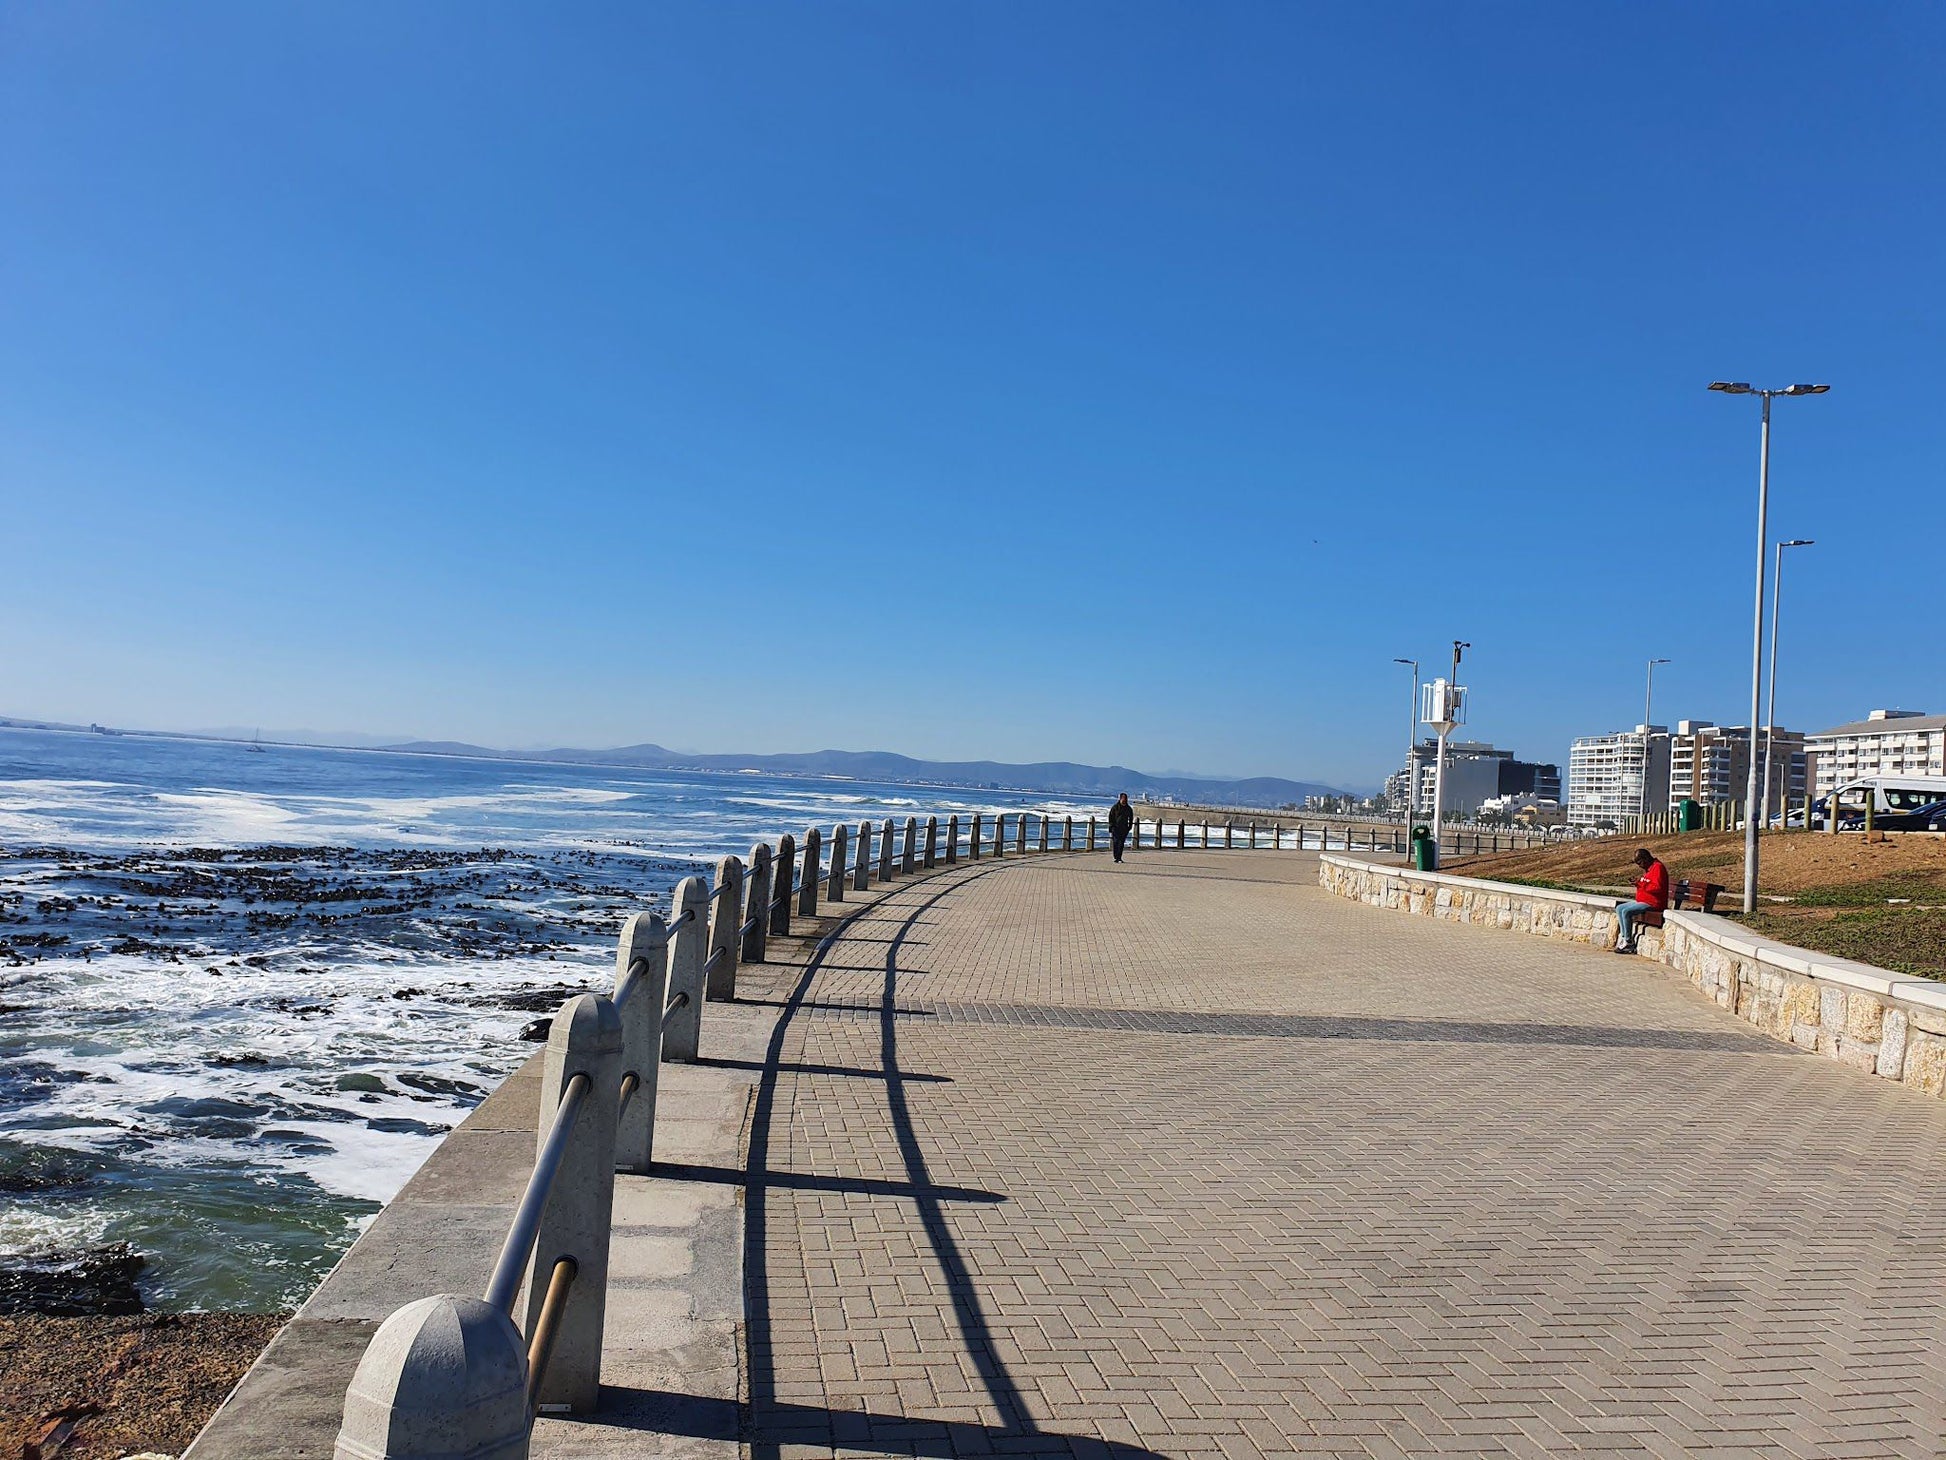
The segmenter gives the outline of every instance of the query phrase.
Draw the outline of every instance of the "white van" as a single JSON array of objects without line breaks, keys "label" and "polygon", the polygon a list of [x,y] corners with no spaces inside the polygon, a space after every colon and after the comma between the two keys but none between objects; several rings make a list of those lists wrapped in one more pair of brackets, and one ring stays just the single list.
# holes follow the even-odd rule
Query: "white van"
[{"label": "white van", "polygon": [[[1874,816],[1911,811],[1946,800],[1946,776],[1880,776],[1863,778],[1840,785],[1834,793],[1840,806],[1841,823],[1855,819],[1861,820],[1869,798]],[[1813,807],[1821,819],[1829,798],[1820,798]]]}]

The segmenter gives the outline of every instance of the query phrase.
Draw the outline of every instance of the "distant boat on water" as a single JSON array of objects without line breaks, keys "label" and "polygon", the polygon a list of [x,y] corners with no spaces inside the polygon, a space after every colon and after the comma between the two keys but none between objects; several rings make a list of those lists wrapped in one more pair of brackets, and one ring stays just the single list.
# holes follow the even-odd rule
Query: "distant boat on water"
[{"label": "distant boat on water", "polygon": [[265,749],[261,743],[261,733],[259,729],[250,743],[244,747],[246,751],[254,753],[265,753]]}]

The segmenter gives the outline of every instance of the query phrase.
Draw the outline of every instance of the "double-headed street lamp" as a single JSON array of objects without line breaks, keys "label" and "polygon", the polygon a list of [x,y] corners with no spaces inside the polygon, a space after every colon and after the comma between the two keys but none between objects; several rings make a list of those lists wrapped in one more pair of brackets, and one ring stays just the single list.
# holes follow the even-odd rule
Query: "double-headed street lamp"
[{"label": "double-headed street lamp", "polygon": [[[1797,539],[1777,542],[1772,595],[1772,618],[1770,652],[1770,679],[1763,751],[1763,774],[1760,818],[1765,828],[1769,827],[1769,811],[1772,776],[1772,748],[1775,724],[1775,697],[1777,678],[1779,620],[1781,613],[1781,576],[1782,556],[1784,549],[1813,545],[1815,540]],[[1785,792],[1785,819],[1788,819],[1788,792]]]},{"label": "double-headed street lamp", "polygon": [[1762,710],[1763,612],[1766,585],[1767,513],[1771,404],[1775,396],[1802,396],[1826,393],[1830,387],[1823,384],[1797,384],[1777,389],[1758,389],[1745,382],[1716,381],[1708,389],[1735,395],[1756,395],[1762,398],[1753,653],[1749,772],[1746,789],[1745,826],[1744,908],[1746,915],[1755,911],[1758,879],[1760,796],[1760,769],[1755,737]]},{"label": "double-headed street lamp", "polygon": [[1410,666],[1413,678],[1411,712],[1407,755],[1404,768],[1405,806],[1401,820],[1409,828],[1414,809],[1413,756],[1417,740],[1419,700],[1419,661],[1395,657],[1393,663]]},{"label": "double-headed street lamp", "polygon": [[1648,793],[1653,691],[1653,674],[1656,666],[1670,664],[1671,660],[1667,658],[1651,658],[1647,664],[1647,679],[1645,693],[1645,711],[1643,723],[1643,748],[1641,813],[1646,820],[1649,812],[1649,798]]}]

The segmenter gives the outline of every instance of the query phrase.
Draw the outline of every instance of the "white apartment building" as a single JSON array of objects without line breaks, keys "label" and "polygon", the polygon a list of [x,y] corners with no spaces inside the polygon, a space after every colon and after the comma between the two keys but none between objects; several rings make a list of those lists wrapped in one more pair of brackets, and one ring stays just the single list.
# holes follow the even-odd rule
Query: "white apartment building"
[{"label": "white apartment building", "polygon": [[1569,766],[1568,816],[1571,826],[1587,828],[1619,827],[1625,817],[1660,811],[1668,805],[1670,777],[1670,737],[1666,726],[1638,725],[1634,730],[1579,738],[1572,742]]},{"label": "white apartment building", "polygon": [[[1665,808],[1673,811],[1683,799],[1693,799],[1702,804],[1743,803],[1748,789],[1750,738],[1747,726],[1719,726],[1708,721],[1680,720],[1671,739],[1669,789]],[[1787,796],[1792,805],[1802,800],[1806,792],[1808,774],[1804,734],[1778,727],[1771,738],[1770,807],[1781,813]],[[1758,738],[1760,752],[1765,740],[1761,731]]]},{"label": "white apartment building", "polygon": [[1825,796],[1835,787],[1863,777],[1882,775],[1946,776],[1946,715],[1930,715],[1909,711],[1882,709],[1872,711],[1866,720],[1843,725],[1806,737],[1806,745],[1815,762],[1815,794]]}]

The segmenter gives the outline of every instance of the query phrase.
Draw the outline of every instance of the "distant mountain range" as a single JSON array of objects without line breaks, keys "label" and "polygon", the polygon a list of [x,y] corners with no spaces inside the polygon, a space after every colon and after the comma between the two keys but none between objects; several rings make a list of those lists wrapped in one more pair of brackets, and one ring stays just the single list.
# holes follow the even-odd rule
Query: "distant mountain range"
[{"label": "distant mountain range", "polygon": [[378,748],[400,752],[652,769],[771,773],[813,777],[842,777],[856,780],[1099,795],[1119,793],[1213,804],[1271,808],[1302,801],[1306,796],[1343,794],[1331,786],[1272,777],[1227,779],[1178,775],[1150,775],[1119,766],[1103,767],[1064,762],[1013,764],[988,761],[942,762],[921,760],[889,752],[824,751],[762,755],[681,753],[651,743],[596,751],[566,748],[519,752],[500,751],[458,742],[413,741]]}]

